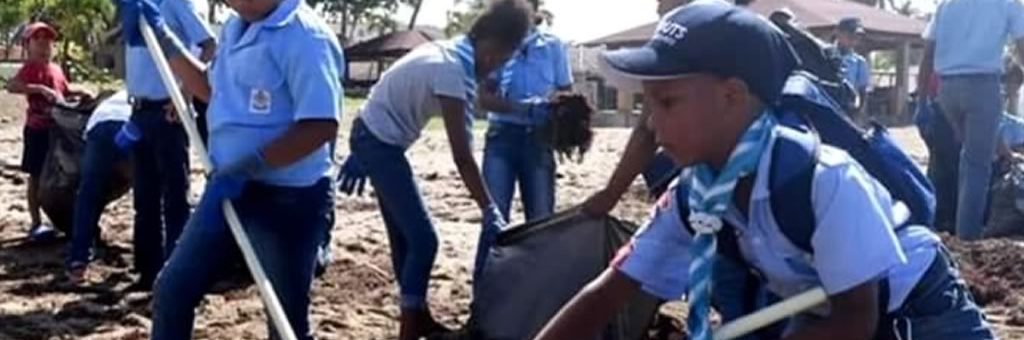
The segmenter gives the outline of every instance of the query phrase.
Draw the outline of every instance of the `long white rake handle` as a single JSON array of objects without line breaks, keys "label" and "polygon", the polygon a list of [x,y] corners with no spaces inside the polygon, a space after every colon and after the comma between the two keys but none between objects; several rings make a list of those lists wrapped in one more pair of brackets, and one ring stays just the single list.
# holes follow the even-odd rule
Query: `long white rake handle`
[{"label": "long white rake handle", "polygon": [[[289,322],[278,298],[260,263],[257,255],[247,235],[243,229],[237,214],[230,201],[226,199],[223,203],[224,215],[230,230],[243,255],[245,261],[253,277],[258,290],[271,320],[281,338],[285,340],[297,340],[295,333]],[[198,130],[192,117],[191,109],[187,104],[173,76],[168,62],[165,58],[161,47],[152,29],[144,19],[140,17],[140,27],[149,52],[156,65],[160,77],[171,98],[176,110],[179,120],[185,128],[191,144],[208,172],[212,167],[212,163],[209,157],[205,146],[199,137]]]},{"label": "long white rake handle", "polygon": [[713,340],[731,340],[743,336],[781,320],[814,307],[822,303],[826,302],[827,298],[826,292],[820,287],[805,292],[746,316],[738,319],[723,326],[714,331]]}]

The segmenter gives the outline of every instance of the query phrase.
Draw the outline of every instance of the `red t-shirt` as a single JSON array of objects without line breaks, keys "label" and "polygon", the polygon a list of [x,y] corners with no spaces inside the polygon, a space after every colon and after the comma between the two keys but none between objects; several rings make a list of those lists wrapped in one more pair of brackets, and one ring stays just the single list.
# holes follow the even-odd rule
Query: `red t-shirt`
[{"label": "red t-shirt", "polygon": [[[52,62],[43,63],[27,61],[23,65],[14,78],[27,85],[32,84],[42,85],[54,90],[64,96],[68,91],[68,84],[65,75],[59,66]],[[26,118],[26,127],[34,129],[43,129],[48,128],[53,124],[53,120],[48,111],[52,105],[45,96],[38,94],[32,94],[27,96],[28,106]]]}]

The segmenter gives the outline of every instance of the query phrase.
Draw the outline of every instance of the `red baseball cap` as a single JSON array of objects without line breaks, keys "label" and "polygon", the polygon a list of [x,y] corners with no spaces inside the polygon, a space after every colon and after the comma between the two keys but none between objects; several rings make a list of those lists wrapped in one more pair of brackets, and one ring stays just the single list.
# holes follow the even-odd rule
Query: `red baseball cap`
[{"label": "red baseball cap", "polygon": [[59,36],[59,35],[55,28],[43,22],[34,22],[25,26],[22,36],[25,41],[36,38],[56,40]]}]

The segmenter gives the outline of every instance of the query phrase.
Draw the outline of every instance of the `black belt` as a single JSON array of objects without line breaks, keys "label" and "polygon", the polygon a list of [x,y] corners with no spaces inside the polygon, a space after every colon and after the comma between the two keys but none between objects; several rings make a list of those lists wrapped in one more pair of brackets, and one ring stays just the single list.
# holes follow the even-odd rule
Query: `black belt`
[{"label": "black belt", "polygon": [[161,112],[167,105],[171,103],[171,99],[157,99],[157,100],[135,97],[130,100],[133,110],[161,110]]}]

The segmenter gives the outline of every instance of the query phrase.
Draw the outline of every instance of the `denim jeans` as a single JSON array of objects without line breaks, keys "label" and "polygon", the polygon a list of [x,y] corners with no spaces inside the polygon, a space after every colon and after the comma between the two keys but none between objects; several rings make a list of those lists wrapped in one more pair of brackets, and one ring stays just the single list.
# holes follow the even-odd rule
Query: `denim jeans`
[{"label": "denim jeans", "polygon": [[[928,118],[926,124],[919,127],[929,152],[928,175],[934,186],[936,197],[936,207],[935,226],[936,230],[955,234],[959,164],[961,145],[951,124],[940,108],[935,107],[933,112],[934,116]],[[918,103],[918,105],[928,105],[925,103]]]},{"label": "denim jeans", "polygon": [[897,337],[881,336],[877,339],[905,339],[950,340],[989,340],[995,338],[980,309],[975,303],[965,282],[961,277],[951,257],[944,248],[940,248],[932,264],[919,281],[902,307],[893,314],[893,333],[901,335]]},{"label": "denim jeans", "polygon": [[525,212],[525,219],[529,222],[549,216],[553,213],[555,202],[555,174],[556,166],[552,149],[543,142],[539,134],[540,130],[535,128],[516,124],[492,122],[487,133],[483,165],[483,175],[493,199],[507,221],[510,217],[511,202],[515,192],[515,185],[518,180],[520,193]]},{"label": "denim jeans", "polygon": [[943,77],[939,101],[946,115],[963,142],[959,168],[959,182],[957,214],[957,234],[962,239],[973,240],[981,237],[983,229],[993,162],[998,138],[998,127],[1002,106],[1000,79],[998,75],[967,75]]},{"label": "denim jeans", "polygon": [[86,142],[81,164],[81,177],[75,203],[73,227],[71,242],[68,254],[68,264],[85,264],[91,260],[93,243],[98,233],[98,221],[104,208],[104,195],[109,189],[114,163],[128,155],[123,155],[114,144],[114,137],[123,125],[122,121],[109,121],[99,123],[91,129],[86,137]]},{"label": "denim jeans", "polygon": [[141,138],[134,146],[135,167],[134,172],[134,208],[136,212],[133,239],[135,259],[135,267],[141,276],[141,281],[153,280],[165,261],[170,255],[189,215],[189,206],[187,200],[189,185],[189,166],[187,137],[181,124],[168,122],[162,105],[137,106],[131,118],[141,132]]},{"label": "denim jeans", "polygon": [[[308,321],[311,287],[318,250],[328,228],[329,214],[333,209],[330,198],[330,180],[326,178],[309,187],[282,187],[251,183],[246,186],[240,198],[233,201],[244,230],[248,236],[263,268],[279,299],[290,323],[299,339],[312,339]],[[191,338],[196,308],[205,294],[231,259],[230,254],[235,244],[232,234],[224,223],[217,226],[203,225],[198,218],[193,218],[186,227],[179,243],[159,277],[154,290],[153,309],[152,340],[178,340]],[[275,329],[268,323],[271,339],[278,339]],[[198,210],[194,216],[202,216]]]},{"label": "denim jeans", "polygon": [[350,138],[351,152],[358,157],[366,171],[374,189],[389,239],[393,269],[400,288],[401,307],[407,309],[426,309],[426,298],[431,269],[434,263],[438,246],[438,238],[422,198],[409,162],[405,156],[405,148],[384,143],[372,134],[360,120],[355,121]]}]

